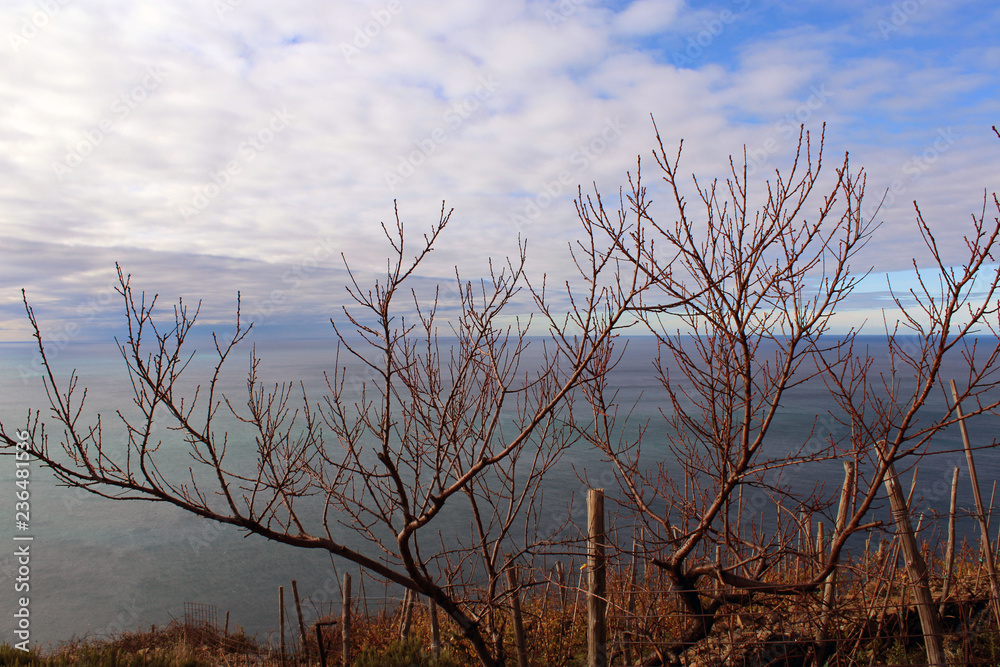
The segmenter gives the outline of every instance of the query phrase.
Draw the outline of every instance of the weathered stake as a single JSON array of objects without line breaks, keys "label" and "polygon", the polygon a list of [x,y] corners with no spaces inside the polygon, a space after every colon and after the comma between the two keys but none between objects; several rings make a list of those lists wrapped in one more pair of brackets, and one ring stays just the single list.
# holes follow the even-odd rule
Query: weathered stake
[{"label": "weathered stake", "polygon": [[516,566],[512,565],[507,570],[508,585],[512,596],[513,618],[515,634],[515,641],[519,667],[528,667],[528,662],[526,642],[520,600],[519,587]]},{"label": "weathered stake", "polygon": [[284,593],[284,587],[279,585],[279,616],[280,638],[280,660],[282,665],[284,665],[286,656],[285,631],[285,616]]},{"label": "weathered stake", "polygon": [[914,590],[919,618],[921,622],[928,664],[932,667],[943,667],[945,663],[942,639],[942,630],[938,619],[937,608],[930,593],[927,569],[918,547],[910,520],[908,506],[898,482],[895,468],[892,462],[888,460],[886,476],[884,482],[890,499],[893,520],[896,527],[908,575]]},{"label": "weathered stake", "polygon": [[566,591],[565,574],[565,568],[562,561],[557,561],[555,566],[557,581],[557,589],[560,600],[560,609],[566,610],[566,599],[567,595]]},{"label": "weathered stake", "polygon": [[415,594],[411,590],[407,590],[404,595],[402,614],[399,630],[399,634],[400,640],[405,642],[409,637],[412,621],[412,614],[414,603]]},{"label": "weathered stake", "polygon": [[297,581],[293,579],[291,582],[292,586],[293,595],[299,626],[302,650],[305,654],[308,650],[307,636],[299,597],[297,587]]},{"label": "weathered stake", "polygon": [[981,546],[989,576],[992,596],[991,605],[998,627],[1000,627],[1000,589],[986,515],[983,505],[969,437],[963,414],[955,381],[951,380],[950,385],[955,403],[956,414],[958,418],[966,455],[970,476],[970,480],[977,509],[977,516],[982,533]]},{"label": "weathered stake", "polygon": [[[814,661],[815,667],[820,667],[826,663],[826,658],[831,648],[828,639],[829,632],[835,601],[836,578],[837,570],[833,569],[827,577],[824,583],[822,602],[823,606],[817,642],[817,650]],[[855,473],[854,463],[850,461],[844,461],[845,474],[835,527],[831,540],[838,538],[844,531],[854,495]],[[817,549],[820,556],[819,567],[823,567],[825,554],[822,544],[822,537],[818,537]]]},{"label": "weathered stake", "polygon": [[627,642],[624,655],[627,662],[632,662],[633,650],[633,644],[637,635],[635,631],[638,624],[636,617],[636,604],[637,574],[639,559],[639,544],[637,540],[633,540],[626,605],[626,611],[628,615],[627,629],[626,632]]},{"label": "weathered stake", "polygon": [[320,663],[320,667],[327,667],[326,650],[323,632],[323,627],[327,626],[336,625],[338,621],[317,621],[315,626]]},{"label": "weathered stake", "polygon": [[607,605],[606,576],[606,544],[604,513],[604,489],[590,489],[588,493],[588,570],[589,574],[588,601],[588,667],[607,667],[607,639],[606,616]]},{"label": "weathered stake", "polygon": [[440,658],[441,650],[441,645],[437,607],[436,603],[433,599],[429,599],[429,610],[432,638],[432,651],[435,657],[436,658]]},{"label": "weathered stake", "polygon": [[960,467],[955,467],[953,473],[953,478],[951,488],[950,507],[948,531],[948,540],[946,552],[945,566],[945,570],[943,578],[943,587],[939,607],[939,614],[944,614],[945,606],[949,593],[953,571],[955,554],[956,532],[955,524],[956,520],[956,515],[957,487],[960,471]]},{"label": "weathered stake", "polygon": [[349,573],[344,573],[343,580],[342,632],[342,654],[344,667],[350,667],[350,637],[351,615],[351,578]]}]

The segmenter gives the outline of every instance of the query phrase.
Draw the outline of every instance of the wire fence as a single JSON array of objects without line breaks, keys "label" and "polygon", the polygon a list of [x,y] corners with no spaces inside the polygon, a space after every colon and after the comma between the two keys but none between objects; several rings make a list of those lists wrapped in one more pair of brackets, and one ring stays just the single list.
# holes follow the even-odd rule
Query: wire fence
[{"label": "wire fence", "polygon": [[[759,595],[740,599],[721,585],[685,592],[667,584],[656,569],[637,572],[626,562],[611,561],[608,574],[606,663],[607,667],[645,664],[718,666],[823,665],[927,665],[917,606],[904,572],[884,560],[877,569],[874,556],[859,563],[847,562],[836,584],[832,605],[815,593],[790,596]],[[587,608],[587,571],[569,563],[556,568],[522,569],[521,594],[529,666],[586,664]],[[245,638],[231,637],[219,626],[217,610],[209,605],[185,604],[185,626],[194,641],[213,643],[221,649],[217,665],[320,665],[316,637],[321,635],[328,665],[344,665],[341,641],[343,602],[304,600],[301,606],[313,610],[314,618],[303,635],[291,608],[286,616],[284,659],[280,650],[280,631],[249,649]],[[1000,636],[991,612],[989,586],[975,558],[965,558],[965,568],[946,600],[940,598],[940,579],[935,578],[935,612],[940,615],[947,665],[997,665],[1000,661]],[[414,598],[407,613],[407,597],[384,594],[359,595],[349,600],[355,618],[351,631],[349,659],[354,660],[365,648],[383,647],[404,636],[404,620],[409,615],[405,635],[427,650],[431,649],[430,610],[427,599]],[[458,628],[442,617],[444,649],[462,656]],[[684,594],[696,592],[706,605],[705,614],[693,614],[683,603]],[[515,654],[513,623],[502,623],[509,657]],[[700,623],[710,626],[704,636],[685,641],[685,635]],[[511,607],[502,595],[497,606],[502,614],[511,614]],[[713,609],[708,601],[714,595],[731,600]],[[331,623],[317,636],[315,623]],[[369,577],[368,588],[383,587]]]},{"label": "wire fence", "polygon": [[[903,564],[909,556],[898,537],[840,560],[832,573],[816,580],[823,562],[822,538],[801,540],[767,561],[724,562],[722,546],[704,560],[763,586],[734,585],[716,569],[704,567],[693,588],[675,585],[676,576],[633,543],[631,551],[618,551],[607,557],[580,550],[552,563],[539,560],[516,564],[516,574],[504,570],[485,588],[482,581],[448,582],[470,616],[480,620],[494,649],[511,657],[518,653],[526,665],[583,665],[598,652],[603,667],[638,665],[719,666],[822,665],[928,665],[922,611],[936,618],[944,665],[1000,665],[1000,614],[994,602],[992,571],[981,546],[965,546],[942,553],[925,540],[918,555],[927,568],[919,587]],[[346,665],[367,649],[385,649],[404,639],[428,651],[453,653],[457,664],[477,664],[458,627],[443,616],[439,621],[428,599],[400,592],[360,570],[354,597],[346,574],[340,600],[300,598],[293,580],[294,608],[279,591],[281,625],[270,639],[248,646],[246,638],[230,636],[227,623],[220,631],[217,610],[209,605],[185,604],[185,629],[194,641],[214,643],[221,649],[220,665]],[[746,562],[758,562],[758,571],[748,571]],[[818,585],[796,587],[790,584],[819,581]],[[489,589],[489,599],[474,597]]]}]

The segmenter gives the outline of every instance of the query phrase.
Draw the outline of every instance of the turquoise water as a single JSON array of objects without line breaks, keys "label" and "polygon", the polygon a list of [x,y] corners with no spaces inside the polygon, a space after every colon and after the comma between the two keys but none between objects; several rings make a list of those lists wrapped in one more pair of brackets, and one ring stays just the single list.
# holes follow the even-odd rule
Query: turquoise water
[{"label": "turquoise water", "polygon": [[[182,616],[185,601],[217,605],[220,624],[228,610],[231,624],[263,636],[277,627],[277,587],[282,584],[290,601],[290,580],[297,580],[301,596],[321,603],[338,597],[337,577],[347,570],[358,580],[358,568],[324,554],[285,546],[205,521],[167,505],[140,501],[115,501],[55,485],[51,474],[35,463],[31,469],[31,592],[32,642],[48,643],[85,635],[104,635],[124,629],[163,624]],[[105,415],[105,441],[120,448],[125,436],[107,417],[130,407],[130,389],[123,361],[113,344],[76,342],[59,349],[55,364],[64,379],[74,367],[89,392],[88,407]],[[621,405],[634,406],[632,426],[649,421],[644,441],[650,460],[669,460],[658,412],[665,403],[651,365],[656,350],[649,339],[633,338],[612,379]],[[546,480],[544,514],[556,523],[571,513],[582,519],[584,486],[579,477],[586,475],[594,486],[615,487],[608,464],[582,442],[571,448]],[[257,342],[264,376],[273,380],[302,380],[308,388],[317,389],[322,384],[322,372],[334,366],[334,346],[328,341]],[[46,404],[31,345],[0,344],[0,411],[5,423],[20,423],[27,408]],[[773,430],[772,446],[790,448],[802,442],[816,417],[831,406],[820,386],[807,385],[791,395]],[[945,509],[953,465],[964,465],[964,458],[950,453],[921,466],[915,510]],[[844,471],[840,462],[828,461],[797,470],[783,479],[795,490],[804,492],[820,482],[837,489]],[[4,456],[0,460],[0,494],[8,545],[13,534],[13,460]],[[3,608],[13,608],[15,563],[9,548],[0,560]],[[249,346],[234,360],[223,385],[237,397],[244,391]],[[1000,473],[1000,457],[985,451],[976,458],[981,482],[987,494]],[[164,473],[182,475],[191,461],[176,443],[161,458]],[[239,447],[238,425],[230,418],[219,425],[237,432],[231,454],[236,465],[253,465],[253,447]],[[970,425],[977,444],[993,437],[995,419],[983,418]],[[375,605],[386,589],[369,581],[365,592]],[[956,428],[937,443],[940,447],[961,446]],[[192,363],[192,371],[204,372],[211,357],[201,354]],[[0,630],[5,641],[12,636],[11,615],[5,614]],[[962,505],[971,506],[967,477],[963,474]],[[354,384],[364,373],[357,367],[351,375]],[[359,544],[345,531],[343,538],[349,544]],[[904,486],[909,487],[910,473],[904,474]]]}]

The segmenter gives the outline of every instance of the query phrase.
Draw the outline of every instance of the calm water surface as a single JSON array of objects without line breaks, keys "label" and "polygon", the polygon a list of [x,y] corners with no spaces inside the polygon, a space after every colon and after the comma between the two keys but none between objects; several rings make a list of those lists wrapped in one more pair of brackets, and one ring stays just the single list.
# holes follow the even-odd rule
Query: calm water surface
[{"label": "calm water surface", "polygon": [[[31,526],[33,534],[30,591],[33,641],[46,643],[168,622],[183,615],[184,601],[217,605],[220,623],[229,610],[231,627],[238,625],[255,634],[273,632],[277,624],[277,588],[296,578],[301,596],[322,602],[338,596],[337,575],[350,570],[357,578],[357,568],[320,553],[291,548],[204,521],[169,506],[139,501],[113,501],[56,485],[51,475],[36,464],[31,467]],[[130,407],[130,390],[123,361],[113,344],[74,342],[58,352],[55,364],[64,378],[75,368],[83,385],[89,386],[88,407],[107,416]],[[632,426],[650,419],[645,442],[651,457],[667,456],[663,443],[665,436],[656,416],[664,400],[651,365],[656,350],[649,339],[633,338],[612,380],[622,405],[634,407]],[[46,405],[31,345],[4,344],[0,346],[0,411],[6,423],[20,423],[27,408]],[[309,387],[319,388],[323,372],[334,366],[334,346],[328,341],[257,342],[258,351],[265,360],[264,375],[274,380],[301,380]],[[613,489],[609,467],[582,443],[570,450],[546,482],[547,514],[562,517],[570,510],[566,499],[577,497],[573,512],[581,514],[583,486],[577,475],[585,475],[600,484]],[[773,447],[793,447],[806,437],[816,417],[831,406],[820,386],[799,389],[790,399],[773,431]],[[947,454],[924,466],[918,477],[919,508],[945,509],[952,467],[965,461]],[[787,481],[803,491],[817,482],[839,487],[844,470],[838,461],[810,466]],[[0,460],[0,494],[8,545],[13,531],[13,459],[4,456]],[[15,601],[12,547],[0,559],[3,609],[13,608]],[[988,493],[1000,472],[1000,458],[986,451],[977,458],[981,483]],[[233,361],[226,384],[236,397],[244,386],[249,348]],[[184,472],[190,461],[182,451],[164,452],[163,467],[168,474]],[[997,420],[984,418],[972,423],[973,438],[982,443],[993,437]],[[234,440],[231,457],[243,456],[242,465],[252,465],[255,450]],[[106,442],[121,444],[124,434],[107,421]],[[0,628],[2,641],[13,637],[11,615],[6,613]],[[957,429],[940,440],[940,447],[961,446]],[[384,588],[369,583],[365,592],[372,599],[384,595]],[[192,370],[202,370],[211,357],[197,356]],[[972,506],[963,473],[963,506]]]}]

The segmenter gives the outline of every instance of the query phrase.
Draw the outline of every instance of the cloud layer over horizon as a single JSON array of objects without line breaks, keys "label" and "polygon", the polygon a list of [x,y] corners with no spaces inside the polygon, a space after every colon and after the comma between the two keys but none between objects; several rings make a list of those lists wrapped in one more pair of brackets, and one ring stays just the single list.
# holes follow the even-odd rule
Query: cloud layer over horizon
[{"label": "cloud layer over horizon", "polygon": [[[870,215],[889,188],[876,219],[882,225],[857,266],[884,276],[927,258],[914,225],[912,201],[917,199],[949,261],[961,261],[962,228],[1000,181],[1000,144],[989,126],[1000,122],[998,7],[989,2],[784,2],[753,0],[688,3],[678,0],[502,2],[463,1],[409,2],[215,0],[166,3],[72,0],[8,2],[0,16],[0,202],[0,253],[0,341],[28,338],[20,290],[25,288],[39,315],[55,329],[100,305],[100,315],[84,321],[81,338],[103,336],[122,308],[108,299],[119,261],[137,288],[204,302],[207,322],[230,321],[237,290],[274,325],[319,331],[344,301],[344,256],[363,281],[379,275],[389,250],[379,222],[394,224],[394,202],[415,240],[438,219],[443,201],[456,212],[421,280],[431,282],[484,277],[488,259],[517,255],[519,236],[527,242],[529,270],[560,282],[573,275],[567,244],[580,235],[573,204],[577,185],[614,199],[641,154],[645,179],[655,180],[648,157],[656,125],[668,151],[684,140],[683,172],[724,178],[729,156],[747,152],[757,189],[793,156],[800,123],[817,137],[826,123],[825,167],[832,171],[849,151],[853,170],[865,168]],[[875,313],[867,304],[846,325]]]}]

